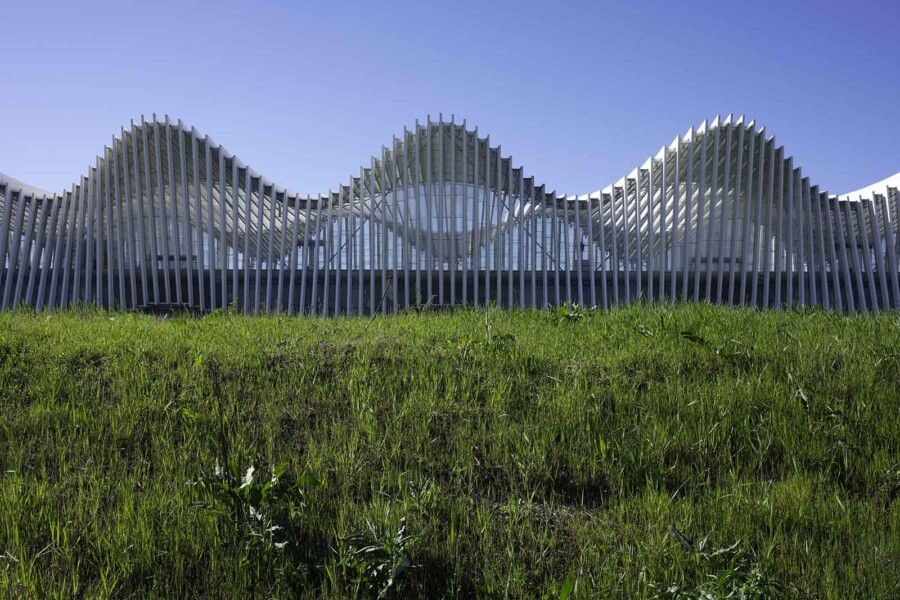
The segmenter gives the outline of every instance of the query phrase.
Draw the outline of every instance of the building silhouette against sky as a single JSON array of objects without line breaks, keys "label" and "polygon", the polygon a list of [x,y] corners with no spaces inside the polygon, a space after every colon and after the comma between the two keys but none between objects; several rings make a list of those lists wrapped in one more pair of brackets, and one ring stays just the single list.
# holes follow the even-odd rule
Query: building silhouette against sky
[{"label": "building silhouette against sky", "polygon": [[243,312],[329,315],[391,313],[421,306],[481,306],[492,303],[509,308],[543,307],[571,303],[607,308],[642,300],[684,300],[774,308],[810,304],[848,313],[900,307],[898,276],[900,201],[898,176],[840,198],[819,189],[767,131],[752,121],[728,116],[690,129],[619,181],[593,193],[567,196],[548,189],[485,135],[455,120],[428,121],[402,133],[346,182],[319,196],[299,196],[274,184],[196,130],[169,119],[136,122],[116,136],[83,178],[62,194],[47,193],[0,174],[0,291],[3,311],[25,305],[41,310],[85,304],[128,309],[190,307],[204,312],[230,306]]}]

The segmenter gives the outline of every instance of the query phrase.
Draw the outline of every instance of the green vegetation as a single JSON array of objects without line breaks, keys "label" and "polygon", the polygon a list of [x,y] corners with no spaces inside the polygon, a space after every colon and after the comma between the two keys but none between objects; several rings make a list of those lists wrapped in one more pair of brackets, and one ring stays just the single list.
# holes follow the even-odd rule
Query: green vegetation
[{"label": "green vegetation", "polygon": [[636,306],[606,314],[574,308],[540,312],[463,311],[451,314],[421,313],[375,320],[244,317],[224,314],[167,320],[119,313],[0,314],[0,589],[11,596],[222,597],[320,596],[645,597],[899,597],[900,574],[900,314],[848,317],[818,311],[762,312],[695,306]]}]

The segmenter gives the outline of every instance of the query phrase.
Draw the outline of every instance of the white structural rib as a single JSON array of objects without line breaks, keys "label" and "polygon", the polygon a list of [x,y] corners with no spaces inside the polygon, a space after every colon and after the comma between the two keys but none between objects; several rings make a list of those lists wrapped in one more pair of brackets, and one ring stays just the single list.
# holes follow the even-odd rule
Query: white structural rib
[{"label": "white structural rib", "polygon": [[384,315],[423,305],[533,307],[572,302],[607,308],[637,301],[699,301],[770,308],[811,304],[843,312],[900,309],[900,173],[838,197],[819,190],[761,126],[731,114],[688,130],[622,179],[594,193],[568,196],[549,191],[463,121],[428,120],[397,138],[346,184],[326,194],[302,197],[272,183],[208,138],[170,118],[135,121],[118,135],[70,190],[57,195],[0,174],[0,308],[7,310],[27,305],[39,310],[62,309],[80,303],[132,310],[187,308],[203,312],[229,307],[252,314],[279,312],[318,315]]}]

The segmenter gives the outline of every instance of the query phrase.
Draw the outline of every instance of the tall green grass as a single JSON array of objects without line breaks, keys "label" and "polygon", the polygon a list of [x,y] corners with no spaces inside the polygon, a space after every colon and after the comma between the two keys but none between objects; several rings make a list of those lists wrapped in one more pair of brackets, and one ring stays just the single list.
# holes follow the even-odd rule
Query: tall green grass
[{"label": "tall green grass", "polygon": [[453,596],[512,597],[768,597],[897,598],[900,586],[900,314],[848,317],[818,311],[766,312],[696,306],[637,306],[608,313],[584,311],[420,313],[374,320],[247,317],[225,314],[167,320],[110,312],[0,315],[0,587],[10,596],[87,597]]}]

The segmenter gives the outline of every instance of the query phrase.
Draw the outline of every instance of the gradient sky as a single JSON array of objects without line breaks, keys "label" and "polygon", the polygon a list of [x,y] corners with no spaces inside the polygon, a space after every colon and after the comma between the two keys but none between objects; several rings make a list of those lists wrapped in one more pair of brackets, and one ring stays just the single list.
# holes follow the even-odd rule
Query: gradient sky
[{"label": "gradient sky", "polygon": [[730,2],[370,2],[353,5],[336,2],[151,2],[4,2],[0,15],[0,171],[38,187],[60,192],[78,178],[123,124],[154,112],[184,119],[275,182],[302,193],[323,192],[344,182],[406,126],[442,112],[475,125],[530,175],[561,193],[590,193],[613,182],[692,126],[719,113],[742,113],[766,126],[812,180],[833,193],[851,190],[900,172],[900,1]]}]

